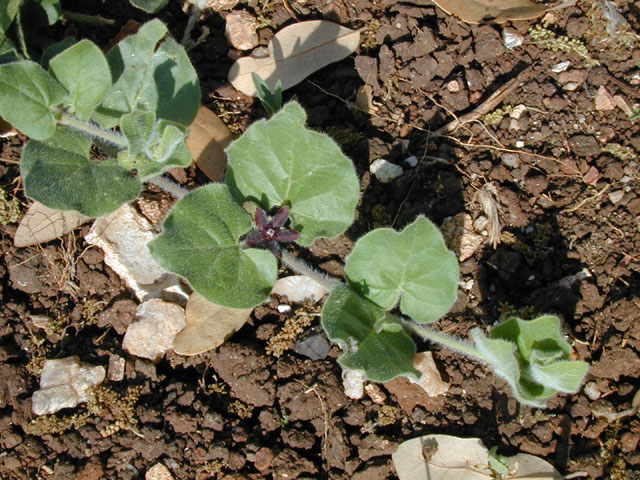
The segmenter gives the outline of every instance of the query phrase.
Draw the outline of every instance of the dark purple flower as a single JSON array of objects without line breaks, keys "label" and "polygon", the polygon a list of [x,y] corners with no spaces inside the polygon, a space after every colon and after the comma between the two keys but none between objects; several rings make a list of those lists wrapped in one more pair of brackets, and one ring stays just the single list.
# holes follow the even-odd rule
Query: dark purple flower
[{"label": "dark purple flower", "polygon": [[283,206],[278,211],[269,222],[265,211],[260,208],[256,208],[255,219],[256,229],[249,234],[246,239],[246,244],[251,247],[262,245],[270,251],[277,257],[281,258],[280,243],[286,243],[294,241],[300,236],[300,233],[294,230],[282,229],[289,216],[289,207]]}]

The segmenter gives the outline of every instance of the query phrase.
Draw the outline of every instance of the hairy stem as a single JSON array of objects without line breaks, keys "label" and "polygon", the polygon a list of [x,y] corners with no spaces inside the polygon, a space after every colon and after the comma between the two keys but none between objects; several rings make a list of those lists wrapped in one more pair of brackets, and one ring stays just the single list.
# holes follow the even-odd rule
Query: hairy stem
[{"label": "hairy stem", "polygon": [[436,343],[468,356],[475,358],[485,363],[489,362],[480,351],[472,345],[464,340],[435,330],[431,328],[416,324],[415,322],[403,319],[402,322],[410,331],[429,341]]},{"label": "hairy stem", "polygon": [[189,191],[178,184],[160,175],[157,175],[147,180],[147,181],[170,193],[179,199],[183,198]]},{"label": "hairy stem", "polygon": [[320,272],[303,261],[295,257],[289,252],[283,249],[281,261],[292,270],[300,274],[308,276],[321,285],[328,291],[331,291],[339,282],[339,280],[331,278],[327,275]]},{"label": "hairy stem", "polygon": [[67,126],[79,131],[92,138],[114,146],[119,149],[123,149],[127,147],[127,143],[124,137],[117,133],[106,129],[101,128],[96,125],[80,120],[73,116],[63,112],[59,120],[60,124]]},{"label": "hairy stem", "polygon": [[186,47],[187,45],[191,43],[191,33],[196,21],[201,13],[201,9],[197,2],[192,2],[190,14],[187,23],[184,33],[182,41],[182,45]]},{"label": "hairy stem", "polygon": [[93,25],[100,25],[107,26],[114,25],[116,22],[112,19],[105,18],[99,15],[93,15],[83,14],[66,10],[62,10],[62,16],[67,19],[73,21],[86,24]]}]

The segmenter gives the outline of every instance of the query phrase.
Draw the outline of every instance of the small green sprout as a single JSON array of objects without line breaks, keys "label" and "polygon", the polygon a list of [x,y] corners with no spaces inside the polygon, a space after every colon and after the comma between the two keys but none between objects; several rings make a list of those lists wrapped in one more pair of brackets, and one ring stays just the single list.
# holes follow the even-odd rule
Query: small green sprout
[{"label": "small green sprout", "polygon": [[252,71],[252,78],[257,91],[257,95],[263,106],[268,116],[272,116],[282,108],[282,85],[280,80],[278,80],[274,87],[273,92],[263,79],[259,75]]}]

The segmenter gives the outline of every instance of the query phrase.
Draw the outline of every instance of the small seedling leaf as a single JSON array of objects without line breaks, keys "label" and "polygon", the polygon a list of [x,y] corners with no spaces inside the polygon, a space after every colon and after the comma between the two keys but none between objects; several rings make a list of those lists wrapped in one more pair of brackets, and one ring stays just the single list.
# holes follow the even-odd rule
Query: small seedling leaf
[{"label": "small seedling leaf", "polygon": [[142,10],[145,12],[150,14],[155,13],[164,7],[168,2],[168,0],[130,0],[130,3],[137,8]]},{"label": "small seedling leaf", "polygon": [[[479,438],[462,438],[453,436],[436,434],[419,437],[402,442],[392,456],[393,463],[400,480],[490,480],[496,478],[489,466],[490,460],[489,453]],[[552,465],[540,458],[530,455],[521,453],[510,457],[500,457],[504,462],[504,466],[507,472],[502,478],[506,480],[525,479],[558,479],[563,477]]]},{"label": "small seedling leaf", "polygon": [[59,54],[49,61],[50,68],[55,77],[69,91],[69,101],[79,119],[86,120],[90,118],[93,111],[100,103],[111,86],[111,73],[105,57],[99,48],[89,40],[82,40]]},{"label": "small seedling leaf", "polygon": [[338,361],[348,369],[365,371],[367,378],[373,381],[384,382],[401,375],[410,376],[417,379],[421,373],[413,367],[413,361],[416,351],[416,347],[412,339],[396,321],[392,315],[360,295],[347,285],[339,285],[333,289],[324,305],[322,313],[322,325],[329,339],[338,343],[345,351]]},{"label": "small seedling leaf", "polygon": [[190,132],[186,142],[187,147],[193,156],[195,163],[205,174],[212,182],[220,182],[222,175],[227,164],[227,158],[225,149],[231,141],[233,136],[231,132],[228,128],[211,110],[204,106],[201,106],[196,117],[189,128]]},{"label": "small seedling leaf", "polygon": [[439,7],[447,13],[455,16],[468,23],[474,24],[481,23],[502,23],[512,20],[527,20],[537,18],[543,15],[548,9],[548,7],[533,2],[529,0],[433,0]]},{"label": "small seedling leaf", "polygon": [[509,383],[516,398],[523,403],[539,407],[544,406],[542,400],[559,392],[570,393],[577,391],[583,380],[588,368],[587,362],[570,360],[571,348],[561,335],[558,318],[551,315],[544,315],[533,320],[527,321],[514,317],[492,329],[488,338],[478,329],[472,330],[471,334],[478,349],[495,372]]},{"label": "small seedling leaf", "polygon": [[314,72],[353,53],[359,45],[360,32],[343,27],[335,23],[323,20],[311,20],[297,23],[286,27],[278,32],[268,44],[269,57],[259,58],[249,56],[238,59],[231,67],[228,78],[235,88],[249,96],[257,96],[257,91],[252,78],[252,73],[256,73],[264,80],[270,91],[275,91],[277,82],[281,81],[282,91],[292,87]]},{"label": "small seedling leaf", "polygon": [[56,120],[50,108],[59,104],[64,100],[66,92],[62,85],[37,64],[31,61],[24,60],[0,65],[0,115],[24,134],[36,140],[43,140],[52,136],[56,128]]},{"label": "small seedling leaf", "polygon": [[122,167],[113,159],[97,162],[87,158],[90,144],[89,140],[68,129],[59,127],[53,137],[46,141],[30,140],[24,148],[21,163],[21,170],[26,195],[52,208],[60,210],[75,210],[89,217],[96,217],[115,210],[124,203],[132,200],[137,197],[141,189],[141,181],[137,178],[132,177],[130,171]]},{"label": "small seedling leaf", "polygon": [[190,356],[205,352],[222,344],[228,338],[242,327],[250,316],[252,309],[236,309],[218,305],[209,301],[195,291],[189,298],[186,307],[186,320],[187,326],[174,339],[173,350],[178,354]]},{"label": "small seedling leaf", "polygon": [[358,240],[345,266],[345,274],[351,285],[361,294],[385,310],[391,310],[400,298],[400,308],[402,312],[417,321],[423,323],[436,321],[450,309],[456,299],[459,276],[458,266],[455,254],[448,250],[439,231],[430,221],[423,217],[420,217],[402,231],[398,232],[388,228],[374,230]]},{"label": "small seedling leaf", "polygon": [[164,233],[148,244],[154,259],[166,269],[186,278],[194,289],[209,301],[228,307],[243,309],[251,308],[266,300],[277,277],[277,262],[272,254],[264,250],[242,247],[239,239],[251,229],[251,219],[234,200],[225,185],[210,184],[190,192],[174,206],[164,224]]},{"label": "small seedling leaf", "polygon": [[359,185],[353,165],[336,144],[326,135],[307,129],[304,125],[306,114],[298,103],[290,102],[268,120],[260,120],[251,125],[244,134],[227,148],[229,163],[226,181],[238,202],[252,201],[258,203],[267,212],[275,206],[290,205],[291,227],[302,234],[297,242],[303,245],[309,245],[319,237],[336,237],[345,231],[353,222],[355,209],[359,196]]},{"label": "small seedling leaf", "polygon": [[93,118],[107,128],[116,126],[121,115],[137,110],[155,111],[158,119],[165,119],[186,127],[193,121],[199,107],[200,91],[196,72],[183,48],[171,38],[167,38],[167,27],[158,20],[154,20],[141,27],[137,33],[126,38],[117,44],[106,56],[112,73],[113,85]]},{"label": "small seedling leaf", "polygon": [[40,243],[44,243],[56,239],[69,232],[90,219],[75,211],[63,211],[52,209],[36,201],[31,205],[18,226],[14,239],[14,245],[17,247],[24,247]]}]

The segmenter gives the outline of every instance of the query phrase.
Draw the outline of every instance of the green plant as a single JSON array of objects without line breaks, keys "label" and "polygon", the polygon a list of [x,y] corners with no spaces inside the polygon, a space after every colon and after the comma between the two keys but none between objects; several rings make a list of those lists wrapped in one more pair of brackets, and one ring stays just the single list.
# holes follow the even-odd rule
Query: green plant
[{"label": "green plant", "polygon": [[[185,144],[187,129],[199,108],[199,91],[197,75],[184,50],[172,38],[165,38],[168,30],[160,21],[154,20],[141,27],[137,33],[122,40],[105,56],[97,46],[86,39],[67,47],[48,61],[48,70],[30,60],[20,60],[0,65],[0,115],[31,139],[22,151],[21,170],[26,195],[52,208],[63,210],[76,210],[87,216],[94,217],[108,213],[138,196],[144,183],[173,166],[188,166],[192,160]],[[105,158],[97,162],[89,156],[93,146],[101,149]]]},{"label": "green plant", "polygon": [[252,71],[252,77],[257,93],[257,95],[268,115],[271,116],[282,108],[282,84],[280,80],[278,80],[272,92],[264,80],[259,75]]},{"label": "green plant", "polygon": [[387,228],[373,230],[357,241],[346,262],[344,283],[321,275],[286,250],[284,245],[293,242],[305,248],[321,237],[334,237],[344,232],[353,221],[358,195],[358,184],[353,166],[329,137],[305,128],[305,111],[292,101],[269,119],[256,122],[227,149],[229,161],[225,184],[206,185],[184,195],[172,209],[164,224],[164,233],[149,244],[153,257],[165,268],[188,279],[194,289],[212,302],[232,308],[251,308],[266,300],[278,274],[277,259],[295,271],[311,275],[331,292],[322,309],[322,324],[329,338],[339,344],[345,352],[339,360],[345,368],[363,370],[371,381],[386,381],[400,375],[420,377],[412,365],[416,347],[411,335],[415,334],[483,361],[508,382],[518,400],[529,405],[542,406],[542,400],[558,392],[575,392],[587,370],[587,363],[570,360],[570,346],[560,335],[559,320],[550,314],[527,322],[514,317],[492,329],[487,338],[478,327],[470,332],[476,346],[424,326],[437,320],[449,311],[456,298],[459,275],[456,256],[448,250],[438,229],[426,218],[420,217],[400,232]]},{"label": "green plant", "polygon": [[529,36],[537,43],[554,52],[560,51],[567,52],[571,52],[575,53],[584,59],[586,67],[599,66],[600,62],[591,56],[586,46],[581,40],[570,38],[565,35],[559,36],[545,24],[538,24],[529,30]]}]

